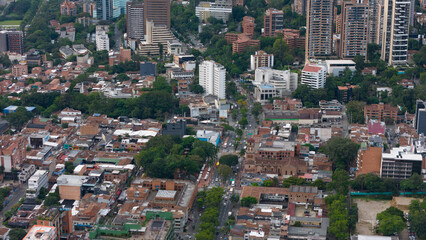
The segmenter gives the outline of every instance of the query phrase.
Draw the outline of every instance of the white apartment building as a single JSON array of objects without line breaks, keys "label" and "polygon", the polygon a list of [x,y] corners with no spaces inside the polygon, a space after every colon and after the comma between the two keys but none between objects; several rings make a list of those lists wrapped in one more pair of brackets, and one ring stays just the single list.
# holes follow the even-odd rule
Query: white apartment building
[{"label": "white apartment building", "polygon": [[381,28],[382,32],[381,39],[381,58],[383,61],[387,61],[389,65],[405,65],[407,61],[408,42],[409,34],[410,7],[411,3],[410,0],[384,0],[383,16],[379,17],[383,19]]},{"label": "white apartment building", "polygon": [[329,75],[331,75],[341,77],[343,76],[347,68],[353,72],[356,70],[356,63],[352,60],[325,60],[325,64],[327,67],[327,71]]},{"label": "white apartment building", "polygon": [[199,67],[199,83],[207,94],[211,94],[216,96],[220,99],[225,99],[225,93],[226,87],[225,83],[226,77],[226,69],[221,65],[213,61],[203,61]]},{"label": "white apartment building", "polygon": [[293,73],[288,70],[282,71],[284,70],[278,70],[262,67],[255,70],[255,80],[254,84],[258,86],[265,83],[270,84],[274,87],[276,91],[276,95],[281,97],[287,95],[288,95],[296,89],[298,85],[298,73]]},{"label": "white apartment building", "polygon": [[316,89],[324,88],[326,81],[326,75],[327,73],[326,66],[317,64],[313,64],[310,63],[306,64],[303,70],[302,69],[301,83],[304,84],[311,86],[311,88]]},{"label": "white apartment building", "polygon": [[272,68],[274,64],[274,56],[273,54],[269,54],[265,52],[260,50],[261,51],[256,51],[254,55],[251,55],[251,61],[250,70],[255,70],[258,68],[263,67]]},{"label": "white apartment building", "polygon": [[28,198],[35,198],[37,197],[39,193],[41,188],[48,188],[48,171],[44,170],[38,170],[29,178],[28,182],[28,186],[26,194],[27,199]]},{"label": "white apartment building", "polygon": [[214,2],[200,2],[195,11],[196,16],[199,18],[200,22],[205,21],[203,22],[207,22],[209,17],[213,17],[226,23],[228,20],[232,12],[232,1],[221,0],[217,0]]},{"label": "white apartment building", "polygon": [[99,51],[105,50],[109,51],[109,38],[105,31],[96,31],[96,50]]}]

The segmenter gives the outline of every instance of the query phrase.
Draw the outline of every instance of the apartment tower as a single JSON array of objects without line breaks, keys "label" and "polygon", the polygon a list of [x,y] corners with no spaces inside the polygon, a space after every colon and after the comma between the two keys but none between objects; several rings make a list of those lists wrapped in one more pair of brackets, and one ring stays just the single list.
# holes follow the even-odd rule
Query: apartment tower
[{"label": "apartment tower", "polygon": [[283,20],[284,16],[283,15],[283,11],[271,8],[266,10],[264,18],[264,23],[263,36],[268,37],[274,37],[275,35],[275,31],[283,29]]},{"label": "apartment tower", "polygon": [[145,26],[144,17],[144,3],[142,2],[127,2],[126,4],[126,8],[127,16],[126,14],[127,22],[127,37],[133,39],[143,39],[144,37],[144,24]]},{"label": "apartment tower", "polygon": [[[170,0],[145,0],[144,3],[144,23],[146,24],[147,20],[152,20],[155,24],[159,24],[166,25],[170,30]],[[146,26],[145,29],[144,33],[146,33]]]},{"label": "apartment tower", "polygon": [[305,50],[305,57],[306,61],[312,59],[316,59],[329,57],[332,53],[332,45],[333,23],[333,0],[307,0],[307,28],[306,32],[307,36]]},{"label": "apartment tower", "polygon": [[383,23],[381,41],[381,60],[388,62],[389,65],[405,65],[407,60],[408,42],[409,28],[410,6],[411,2],[408,0],[384,0],[383,17]]},{"label": "apartment tower", "polygon": [[339,54],[341,58],[352,58],[358,55],[365,56],[366,58],[367,52],[368,28],[368,3],[365,3],[360,0],[354,0],[343,3],[342,11],[341,24],[342,28],[340,45],[341,44],[340,50],[340,54]]},{"label": "apartment tower", "polygon": [[205,93],[217,96],[220,99],[225,99],[225,92],[226,88],[225,84],[226,74],[226,69],[221,65],[213,61],[203,61],[199,66],[199,83],[204,89]]}]

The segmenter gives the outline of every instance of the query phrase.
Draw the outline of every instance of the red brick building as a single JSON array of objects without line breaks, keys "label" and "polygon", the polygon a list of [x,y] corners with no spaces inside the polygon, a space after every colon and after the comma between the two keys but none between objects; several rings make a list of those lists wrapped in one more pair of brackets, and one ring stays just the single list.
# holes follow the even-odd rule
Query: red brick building
[{"label": "red brick building", "polygon": [[71,1],[67,0],[65,0],[60,6],[61,15],[72,16],[76,16],[77,14],[77,7],[75,3]]},{"label": "red brick building", "polygon": [[378,104],[366,105],[364,108],[364,117],[370,119],[376,119],[380,121],[383,121],[387,123],[393,123],[397,121],[398,108],[397,107],[393,107],[388,104],[386,104],[380,103],[382,104]]},{"label": "red brick building", "polygon": [[249,16],[245,16],[243,19],[242,24],[243,29],[243,33],[250,37],[252,37],[254,34],[255,20],[254,18]]}]

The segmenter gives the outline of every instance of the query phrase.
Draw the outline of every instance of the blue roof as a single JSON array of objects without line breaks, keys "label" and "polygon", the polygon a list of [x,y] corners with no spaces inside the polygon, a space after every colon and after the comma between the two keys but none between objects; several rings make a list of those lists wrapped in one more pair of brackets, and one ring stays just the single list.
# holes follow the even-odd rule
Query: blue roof
[{"label": "blue roof", "polygon": [[260,85],[260,88],[263,89],[271,89],[271,90],[275,89],[273,85],[269,84],[263,84],[265,85]]}]

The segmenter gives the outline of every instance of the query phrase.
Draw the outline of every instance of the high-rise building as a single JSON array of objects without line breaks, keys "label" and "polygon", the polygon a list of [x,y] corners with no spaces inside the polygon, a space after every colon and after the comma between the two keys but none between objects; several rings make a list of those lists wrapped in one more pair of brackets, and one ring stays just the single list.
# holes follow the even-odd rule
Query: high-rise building
[{"label": "high-rise building", "polygon": [[309,85],[311,88],[316,89],[324,88],[326,80],[326,75],[327,71],[325,66],[324,65],[314,64],[308,63],[308,65],[307,63],[302,71],[301,80],[301,84]]},{"label": "high-rise building", "polygon": [[113,0],[113,18],[117,18],[121,16],[122,15],[126,14],[126,2],[129,0]]},{"label": "high-rise building", "polygon": [[105,50],[109,51],[109,38],[107,34],[106,33],[106,29],[109,27],[107,26],[98,25],[96,28],[96,50],[99,51]]},{"label": "high-rise building", "polygon": [[269,54],[261,50],[260,51],[256,51],[254,55],[251,55],[251,65],[250,70],[255,70],[258,68],[263,67],[272,68],[274,64],[274,56],[273,54]]},{"label": "high-rise building", "polygon": [[89,13],[90,15],[91,16],[95,18],[96,16],[96,4],[94,2],[86,1],[88,2],[83,2],[82,4],[83,8],[83,12]]},{"label": "high-rise building", "polygon": [[284,18],[283,11],[271,8],[267,9],[265,13],[264,20],[263,36],[268,37],[274,37],[275,33],[275,31],[283,29],[283,20]]},{"label": "high-rise building", "polygon": [[24,53],[23,33],[22,31],[21,31],[8,31],[7,34],[7,39],[8,51],[17,53],[22,54]]},{"label": "high-rise building", "polygon": [[388,62],[389,65],[405,65],[407,60],[408,43],[409,33],[410,1],[411,0],[384,0],[383,25],[382,30],[383,32],[381,38],[381,60]]},{"label": "high-rise building", "polygon": [[226,75],[226,69],[221,65],[213,61],[203,61],[199,66],[199,83],[204,89],[205,93],[214,95],[221,99],[225,99],[225,93],[226,87],[225,83]]},{"label": "high-rise building", "polygon": [[[170,0],[145,0],[144,3],[144,23],[146,24],[147,20],[151,20],[156,24],[161,24],[166,25],[170,30]],[[144,33],[146,33],[146,27],[145,25],[145,29]]]},{"label": "high-rise building", "polygon": [[333,0],[308,0],[307,9],[307,28],[306,33],[307,35],[305,51],[305,60],[323,58],[330,56],[332,53],[333,13]]},{"label": "high-rise building", "polygon": [[143,39],[144,37],[144,24],[145,26],[144,17],[144,3],[142,2],[128,2],[126,3],[127,13],[127,36],[128,38],[137,39]]},{"label": "high-rise building", "polygon": [[293,4],[292,5],[292,11],[297,13],[301,15],[306,15],[307,0],[294,0]]},{"label": "high-rise building", "polygon": [[368,19],[368,4],[363,2],[359,0],[353,0],[347,2],[346,0],[343,4],[341,22],[342,25],[340,55],[341,58],[352,58],[358,55],[365,56],[366,58],[367,53]]},{"label": "high-rise building", "polygon": [[367,39],[368,43],[377,43],[378,39],[378,28],[379,24],[378,20],[379,14],[379,9],[380,3],[379,5],[379,0],[368,0],[368,37]]},{"label": "high-rise building", "polygon": [[255,19],[254,18],[249,16],[245,16],[243,19],[242,24],[243,29],[243,33],[250,37],[252,37],[254,34],[255,23]]},{"label": "high-rise building", "polygon": [[98,19],[103,20],[108,20],[112,19],[113,15],[113,4],[112,0],[96,0],[96,14]]},{"label": "high-rise building", "polygon": [[60,5],[60,9],[61,15],[72,16],[76,16],[77,14],[77,7],[75,3],[68,0],[66,0]]},{"label": "high-rise building", "polygon": [[426,101],[418,100],[416,102],[416,109],[414,123],[414,128],[415,128],[417,133],[420,134],[422,133],[426,135]]}]

